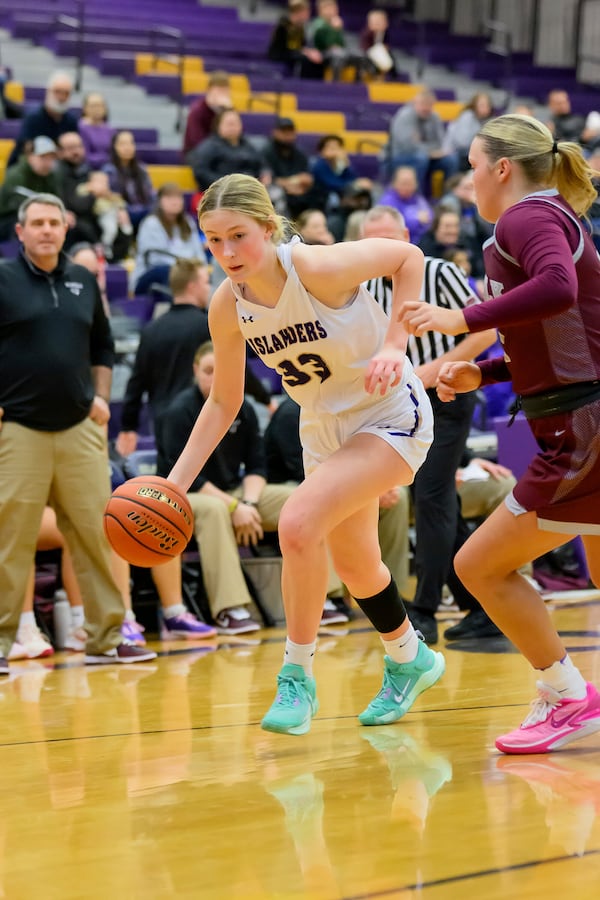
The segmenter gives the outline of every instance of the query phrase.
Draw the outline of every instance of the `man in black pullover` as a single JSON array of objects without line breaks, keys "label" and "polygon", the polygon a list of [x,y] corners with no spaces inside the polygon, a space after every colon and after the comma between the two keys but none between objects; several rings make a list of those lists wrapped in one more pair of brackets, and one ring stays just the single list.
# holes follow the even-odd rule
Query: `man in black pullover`
[{"label": "man in black pullover", "polygon": [[44,507],[50,502],[71,551],[84,600],[87,634],[86,663],[135,662],[154,658],[155,654],[125,642],[120,632],[125,607],[111,575],[109,547],[102,531],[102,513],[110,492],[110,485],[105,426],[108,422],[113,343],[95,279],[85,268],[71,264],[61,252],[67,229],[65,208],[61,200],[53,194],[36,194],[20,206],[16,231],[22,246],[21,256],[0,265],[0,407],[2,411],[2,438],[0,442],[0,675],[8,674],[7,656],[15,637]]}]

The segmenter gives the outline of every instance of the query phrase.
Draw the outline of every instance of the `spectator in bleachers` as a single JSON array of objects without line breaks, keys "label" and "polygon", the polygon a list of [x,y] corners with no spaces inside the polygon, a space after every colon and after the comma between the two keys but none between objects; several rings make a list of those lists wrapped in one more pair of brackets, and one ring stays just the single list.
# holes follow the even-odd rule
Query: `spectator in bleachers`
[{"label": "spectator in bleachers", "polygon": [[452,210],[437,205],[431,226],[422,236],[418,244],[426,256],[442,258],[446,252],[461,244],[460,221],[460,215]]},{"label": "spectator in bleachers", "polygon": [[270,60],[287,64],[289,74],[296,77],[319,79],[323,79],[323,64],[321,51],[309,45],[306,30],[306,26],[310,18],[310,5],[308,0],[289,0],[287,12],[280,17],[271,35],[267,55]]},{"label": "spectator in bleachers", "polygon": [[175,259],[192,259],[206,262],[205,253],[196,224],[186,212],[183,191],[176,183],[168,182],[158,189],[154,210],[141,222],[138,232],[136,244],[136,261],[132,276],[133,291],[139,295],[145,294],[153,283],[168,285],[171,268]]},{"label": "spectator in bleachers", "polygon": [[142,219],[149,213],[154,197],[154,191],[150,177],[146,168],[137,158],[135,139],[131,131],[125,130],[119,130],[112,136],[109,162],[103,166],[103,170],[108,174],[111,190],[122,196],[126,203],[130,219],[135,233]]},{"label": "spectator in bleachers", "polygon": [[222,109],[229,109],[233,107],[229,75],[224,71],[216,70],[209,75],[205,94],[193,102],[188,112],[183,145],[183,152],[186,163],[190,164],[190,154],[208,137],[213,133],[213,127],[216,116]]},{"label": "spectator in bleachers", "polygon": [[95,92],[91,92],[84,98],[81,117],[79,121],[79,129],[86,152],[86,158],[92,167],[99,168],[109,161],[112,137],[115,129],[108,124],[109,113],[106,101],[102,94]]},{"label": "spectator in bleachers", "polygon": [[0,66],[0,120],[7,119],[23,118],[24,112],[23,105],[12,100],[6,96],[6,84],[9,79],[8,72],[5,67]]},{"label": "spectator in bleachers", "polygon": [[128,256],[133,234],[133,228],[126,203],[121,195],[111,190],[108,173],[99,171],[91,171],[88,182],[78,186],[78,192],[83,196],[91,195],[94,199],[92,211],[96,217],[100,231],[100,238],[99,242],[102,246],[104,255],[113,262]]},{"label": "spectator in bleachers", "polygon": [[193,358],[199,345],[209,339],[208,310],[211,288],[208,268],[202,259],[179,259],[170,267],[169,284],[172,296],[172,305],[164,315],[146,325],[141,334],[132,373],[127,385],[121,416],[120,431],[116,440],[116,448],[122,456],[127,456],[136,450],[143,400],[147,398],[155,428],[161,412],[174,396],[191,383]]},{"label": "spectator in bleachers", "polygon": [[218,178],[227,174],[240,173],[260,178],[266,168],[265,160],[254,144],[244,135],[241,115],[235,109],[224,109],[217,114],[214,124],[214,131],[192,152],[190,161],[199,190],[203,191]]},{"label": "spectator in bleachers", "polygon": [[[74,628],[81,631],[80,639],[85,647],[86,634],[83,629],[84,619],[83,601],[73,566],[73,561],[67,544],[57,525],[55,512],[50,506],[46,506],[43,513],[36,544],[36,551],[60,550],[60,581],[68,597],[71,606]],[[16,636],[8,656],[8,660],[42,658],[53,655],[54,647],[38,626],[35,616],[34,602],[36,566],[34,562],[31,568],[26,588]]]},{"label": "spectator in bleachers", "polygon": [[395,171],[391,181],[378,200],[379,205],[392,206],[402,214],[411,237],[411,242],[417,244],[433,220],[433,209],[430,203],[420,191],[416,171],[413,166],[399,166]]},{"label": "spectator in bleachers", "polygon": [[469,165],[468,160],[469,149],[473,139],[480,129],[494,114],[492,96],[486,92],[476,92],[456,118],[447,124],[445,145],[446,151],[457,155],[458,167],[461,171],[468,169]]},{"label": "spectator in bleachers", "polygon": [[368,12],[365,25],[360,35],[360,46],[371,65],[374,74],[382,79],[388,74],[395,75],[396,71],[395,61],[389,45],[389,21],[387,12],[382,9],[373,9]]},{"label": "spectator in bleachers", "polygon": [[73,90],[73,83],[71,78],[66,72],[58,71],[52,74],[48,82],[44,100],[41,105],[24,116],[21,127],[8,161],[9,166],[16,162],[27,144],[39,136],[46,136],[56,144],[60,135],[64,133],[78,130],[78,124],[76,116],[68,110]]},{"label": "spectator in bleachers", "polygon": [[[202,571],[211,612],[219,634],[234,635],[254,631],[261,627],[253,618],[249,609],[252,601],[243,575],[238,547],[256,545],[266,531],[276,532],[281,508],[294,489],[294,485],[275,485],[267,483],[264,445],[255,411],[248,401],[244,400],[236,418],[190,487],[187,495],[194,512],[194,533],[202,554]],[[214,371],[214,355],[212,343],[206,342],[197,349],[193,366],[194,384],[177,395],[159,417],[159,436],[161,455],[168,465],[157,469],[159,475],[167,475],[186,444],[199,413],[209,395]],[[153,575],[158,588],[181,577],[181,562],[178,558],[155,569]]]},{"label": "spectator in bleachers", "polygon": [[72,262],[85,267],[95,276],[100,293],[105,313],[110,318],[110,307],[107,294],[106,281],[106,263],[105,258],[99,247],[88,242],[82,242],[72,245],[69,249],[69,256]]},{"label": "spectator in bleachers", "polygon": [[319,201],[317,205],[325,211],[329,211],[337,206],[346,188],[350,185],[355,184],[368,190],[372,190],[372,182],[366,178],[361,178],[349,159],[342,136],[335,134],[327,134],[320,138],[317,145],[317,155],[311,163],[311,172],[314,178],[314,184]]},{"label": "spectator in bleachers", "polygon": [[103,235],[102,212],[97,206],[109,198],[111,193],[106,174],[99,172],[94,173],[86,155],[85,145],[79,132],[67,132],[59,137],[58,160],[56,171],[60,184],[60,195],[67,209],[73,217],[70,226],[65,245],[67,249],[80,242],[102,243],[105,257],[112,261],[121,260],[128,256],[131,244],[132,230],[127,211],[123,210],[114,233],[109,236]]},{"label": "spectator in bleachers", "polygon": [[337,0],[317,0],[317,16],[311,24],[310,33],[311,42],[316,49],[320,51],[325,67],[330,69],[333,81],[337,81],[341,79],[344,70],[348,67],[353,68],[355,81],[360,81],[362,73],[368,71],[370,67],[367,59],[360,49],[353,50],[349,47],[343,21],[340,15]]},{"label": "spectator in bleachers", "polygon": [[423,89],[411,101],[400,107],[393,117],[390,124],[389,143],[386,151],[388,168],[393,171],[400,165],[410,165],[416,170],[421,192],[428,196],[432,195],[431,177],[434,172],[441,171],[446,179],[456,172],[458,168],[457,157],[455,153],[445,151],[444,146],[446,134],[444,123],[434,108],[436,97],[431,90]]},{"label": "spectator in bleachers", "polygon": [[50,138],[40,135],[27,144],[19,160],[7,169],[4,181],[0,188],[0,240],[7,240],[15,237],[15,226],[17,222],[19,207],[27,197],[37,193],[50,193],[60,196],[60,184],[55,168],[57,157],[57,146]]},{"label": "spectator in bleachers", "polygon": [[328,227],[326,216],[320,209],[309,209],[303,211],[297,218],[295,222],[296,229],[306,244],[318,244],[329,245],[334,243],[334,237]]},{"label": "spectator in bleachers", "polygon": [[548,117],[545,123],[553,135],[556,141],[573,141],[585,145],[586,137],[584,133],[585,125],[585,116],[572,113],[570,97],[565,89],[554,89],[549,92],[547,99],[547,107]]},{"label": "spectator in bleachers", "polygon": [[469,250],[459,244],[444,252],[443,258],[448,261],[453,263],[460,268],[466,277],[470,287],[475,294],[481,299],[485,299],[484,280],[475,278],[472,274],[472,265]]},{"label": "spectator in bleachers", "polygon": [[343,192],[338,205],[329,212],[327,219],[329,228],[336,242],[343,241],[349,219],[358,211],[366,212],[372,205],[372,192],[369,186],[361,179],[347,185]]},{"label": "spectator in bleachers", "polygon": [[343,242],[359,240],[362,236],[362,228],[368,209],[356,209],[350,213],[346,221],[344,233],[342,238]]},{"label": "spectator in bleachers", "polygon": [[468,248],[474,277],[482,278],[484,274],[483,252],[482,248],[484,243],[493,233],[493,225],[485,221],[479,213],[476,205],[472,169],[452,176],[445,184],[445,191],[437,204],[437,209],[447,209],[456,212],[460,218],[460,242]]},{"label": "spectator in bleachers", "polygon": [[286,117],[278,117],[276,121],[269,141],[263,151],[264,160],[270,171],[273,183],[284,191],[288,214],[293,220],[304,210],[314,207],[320,197],[314,187],[314,178],[310,171],[310,164],[307,156],[296,144],[297,135],[294,120]]}]

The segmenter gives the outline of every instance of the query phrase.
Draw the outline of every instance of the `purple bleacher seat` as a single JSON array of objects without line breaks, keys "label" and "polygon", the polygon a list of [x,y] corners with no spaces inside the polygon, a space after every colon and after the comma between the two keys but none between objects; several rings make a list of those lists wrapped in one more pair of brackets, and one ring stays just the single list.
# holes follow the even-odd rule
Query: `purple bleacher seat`
[{"label": "purple bleacher seat", "polygon": [[364,153],[351,153],[349,156],[350,163],[360,177],[369,178],[375,182],[379,179],[381,164],[377,155]]},{"label": "purple bleacher seat", "polygon": [[531,432],[524,414],[519,413],[510,427],[508,428],[509,416],[496,417],[492,421],[492,427],[496,432],[498,440],[498,462],[511,470],[517,479],[521,476],[538,450],[537,444]]},{"label": "purple bleacher seat", "polygon": [[163,165],[183,165],[183,158],[182,151],[177,148],[161,148],[152,143],[149,144],[136,142],[136,150],[138,158],[146,164]]},{"label": "purple bleacher seat", "polygon": [[149,94],[165,96],[175,100],[179,99],[181,92],[181,83],[178,75],[160,74],[145,74],[135,76],[135,82]]},{"label": "purple bleacher seat", "polygon": [[106,274],[106,291],[109,301],[125,300],[128,295],[128,273],[124,266],[117,264],[107,264],[105,272]]},{"label": "purple bleacher seat", "polygon": [[15,139],[20,131],[21,125],[21,119],[4,119],[0,121],[0,138],[5,139]]},{"label": "purple bleacher seat", "polygon": [[[114,440],[117,436],[120,430],[123,404],[123,400],[112,400],[110,404],[111,417],[108,424],[108,434],[109,440]],[[143,435],[150,438],[154,433],[150,411],[146,401],[141,407],[138,429],[138,433],[140,437]]]},{"label": "purple bleacher seat", "polygon": [[273,111],[272,113],[241,113],[240,116],[242,121],[244,132],[249,135],[270,135],[276,119],[276,115]]},{"label": "purple bleacher seat", "polygon": [[154,297],[143,295],[137,295],[137,296],[121,298],[111,302],[111,313],[132,318],[141,326],[148,322],[152,317],[154,309],[155,301]]},{"label": "purple bleacher seat", "polygon": [[275,370],[268,367],[259,357],[249,355],[247,359],[248,365],[255,376],[260,379],[266,388],[273,394],[280,394],[282,391],[282,378]]},{"label": "purple bleacher seat", "polygon": [[21,242],[16,238],[3,241],[0,241],[0,258],[9,259],[13,259],[17,257],[20,251],[21,246]]}]

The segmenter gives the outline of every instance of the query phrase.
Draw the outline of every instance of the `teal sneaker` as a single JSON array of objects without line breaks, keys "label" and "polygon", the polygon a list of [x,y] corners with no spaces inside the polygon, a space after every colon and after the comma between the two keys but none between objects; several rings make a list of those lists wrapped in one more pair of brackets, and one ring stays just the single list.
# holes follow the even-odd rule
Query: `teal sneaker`
[{"label": "teal sneaker", "polygon": [[418,695],[437,682],[445,670],[445,661],[443,655],[430,649],[426,644],[420,641],[417,656],[413,662],[403,664],[395,663],[387,654],[384,658],[384,668],[383,683],[379,692],[364,711],[358,717],[361,724],[369,726],[387,724],[396,721],[405,715],[412,706]]},{"label": "teal sneaker", "polygon": [[271,707],[262,720],[261,727],[265,730],[280,733],[298,735],[308,732],[312,718],[318,710],[319,705],[316,695],[316,683],[314,678],[307,676],[301,666],[294,664],[284,664],[277,678],[278,689],[276,697]]}]

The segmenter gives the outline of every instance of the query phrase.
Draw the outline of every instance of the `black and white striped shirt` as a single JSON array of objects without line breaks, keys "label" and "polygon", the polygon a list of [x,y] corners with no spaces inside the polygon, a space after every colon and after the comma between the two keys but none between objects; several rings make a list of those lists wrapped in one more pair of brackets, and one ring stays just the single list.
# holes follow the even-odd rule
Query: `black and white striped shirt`
[{"label": "black and white striped shirt", "polygon": [[[466,277],[460,268],[453,263],[442,259],[426,256],[424,278],[420,299],[425,302],[449,309],[462,309],[480,301],[469,285]],[[409,334],[407,354],[414,367],[433,361],[453,349],[466,335],[449,336],[436,332],[427,332],[421,338]],[[392,305],[392,279],[379,277],[366,282],[367,288],[389,316]]]}]

